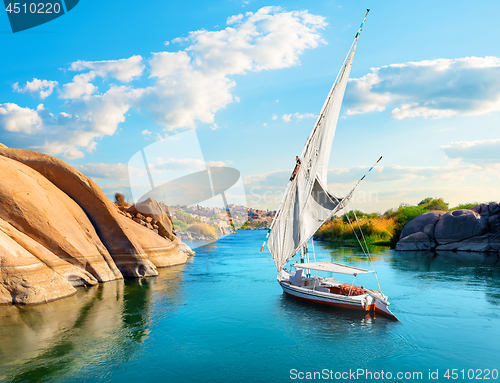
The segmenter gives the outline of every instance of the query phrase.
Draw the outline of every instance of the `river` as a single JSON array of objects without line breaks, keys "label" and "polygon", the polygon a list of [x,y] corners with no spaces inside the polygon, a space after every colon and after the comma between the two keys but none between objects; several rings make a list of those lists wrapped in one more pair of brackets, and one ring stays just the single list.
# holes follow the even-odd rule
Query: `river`
[{"label": "river", "polygon": [[[497,255],[411,252],[398,253],[384,248],[372,248],[373,264],[377,270],[383,293],[389,296],[391,310],[400,318],[400,322],[309,305],[284,297],[276,279],[276,270],[267,252],[259,252],[265,231],[243,231],[201,248],[187,264],[161,270],[158,277],[109,283],[88,289],[80,288],[76,296],[47,304],[31,307],[0,307],[0,381],[17,382],[273,382],[308,381],[307,376],[338,381],[410,381],[419,380],[458,381],[469,376],[494,379],[500,368],[500,265]],[[363,268],[371,267],[357,248],[330,246],[315,242],[315,259],[341,262]],[[376,287],[376,281],[370,280],[368,287]]]}]

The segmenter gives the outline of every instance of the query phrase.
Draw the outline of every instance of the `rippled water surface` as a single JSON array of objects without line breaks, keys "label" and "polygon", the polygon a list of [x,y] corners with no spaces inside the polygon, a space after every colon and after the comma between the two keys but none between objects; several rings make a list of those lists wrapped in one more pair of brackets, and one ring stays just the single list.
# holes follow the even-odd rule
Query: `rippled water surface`
[{"label": "rippled water surface", "polygon": [[[276,280],[276,270],[266,254],[258,252],[266,232],[249,230],[197,249],[197,255],[185,265],[161,270],[159,277],[109,283],[86,290],[81,288],[76,296],[37,307],[0,307],[0,381],[68,382],[228,382],[289,381],[300,372],[319,372],[326,369],[334,373],[360,369],[394,374],[388,381],[410,381],[396,378],[396,372],[422,372],[423,380],[428,380],[428,373],[438,371],[439,381],[451,381],[444,377],[445,370],[500,369],[500,264],[497,256],[474,255],[453,253],[436,255],[423,252],[396,253],[390,250],[373,249],[373,261],[378,273],[383,292],[389,296],[391,310],[400,318],[400,322],[312,306],[285,298]],[[332,260],[369,269],[369,265],[357,249],[325,246],[315,242],[316,260]],[[366,381],[362,375],[357,381]]]}]

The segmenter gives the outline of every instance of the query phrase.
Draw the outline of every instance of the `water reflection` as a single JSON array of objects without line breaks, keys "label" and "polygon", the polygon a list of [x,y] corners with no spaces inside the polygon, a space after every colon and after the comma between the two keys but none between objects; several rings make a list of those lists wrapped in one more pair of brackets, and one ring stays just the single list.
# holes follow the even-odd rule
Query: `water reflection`
[{"label": "water reflection", "polygon": [[498,255],[493,253],[451,252],[441,252],[435,253],[428,251],[406,251],[404,252],[394,252],[392,259],[392,265],[395,269],[408,273],[414,273],[414,278],[444,282],[456,282],[471,290],[484,291],[487,299],[489,303],[500,306],[500,263]]},{"label": "water reflection", "polygon": [[395,252],[393,259],[393,266],[397,269],[404,271],[417,271],[424,272],[423,277],[428,276],[428,272],[434,273],[434,277],[444,277],[449,276],[454,277],[473,276],[479,278],[493,278],[497,279],[500,277],[499,260],[497,254],[464,252],[443,252],[435,253],[428,251],[406,251],[404,252]]},{"label": "water reflection", "polygon": [[[357,264],[365,263],[367,259],[363,254],[361,248],[358,246],[340,246],[337,244],[330,242],[319,242],[320,246],[330,251],[331,261],[342,263]],[[385,246],[381,246],[369,245],[368,247],[372,261],[375,262],[379,262],[383,260],[382,254],[387,250],[391,249]]]},{"label": "water reflection", "polygon": [[98,374],[106,375],[106,366],[111,362],[116,366],[134,358],[141,343],[147,339],[151,323],[152,297],[157,291],[168,292],[163,299],[165,304],[179,304],[179,296],[178,285],[181,279],[181,267],[175,267],[157,277],[136,280],[114,281],[87,289],[80,288],[76,296],[38,306],[16,306],[0,307],[0,381],[21,382],[25,381],[36,382],[45,381],[49,378],[54,379],[69,380],[77,375],[86,366],[92,364]]},{"label": "water reflection", "polygon": [[345,310],[340,308],[336,308],[299,301],[284,294],[277,302],[278,313],[281,319],[289,322],[289,325],[299,327],[303,330],[313,335],[335,339],[341,339],[347,337],[346,328],[351,330],[370,327],[377,331],[385,331],[393,322],[383,317],[375,317],[373,314],[362,311]]}]

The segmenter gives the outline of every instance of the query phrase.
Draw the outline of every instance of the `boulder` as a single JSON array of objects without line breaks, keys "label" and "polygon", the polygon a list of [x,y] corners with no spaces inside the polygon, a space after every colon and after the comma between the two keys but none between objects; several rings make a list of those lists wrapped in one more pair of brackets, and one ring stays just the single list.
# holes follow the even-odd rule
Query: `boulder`
[{"label": "boulder", "polygon": [[418,232],[409,235],[405,237],[398,242],[396,246],[396,250],[401,251],[431,250],[434,246],[435,248],[434,242],[430,239],[428,235],[422,232]]},{"label": "boulder", "polygon": [[172,241],[174,241],[175,240],[175,236],[173,235],[171,229],[171,225],[170,227],[164,222],[166,221],[157,221],[156,225],[158,226],[158,231],[160,236],[164,237]]},{"label": "boulder", "polygon": [[72,264],[61,259],[37,242],[23,233],[19,231],[7,222],[0,218],[0,231],[4,233],[31,254],[37,258],[55,272],[63,277],[74,286],[93,285],[97,285],[97,279],[88,272]]},{"label": "boulder", "polygon": [[172,241],[162,237],[144,226],[138,225],[125,217],[119,216],[119,218],[125,226],[127,226],[136,238],[136,239],[144,250],[146,255],[156,267],[163,267],[176,265],[185,263],[187,260],[187,256],[185,252],[181,250],[177,241]]},{"label": "boulder", "polygon": [[488,219],[488,223],[489,231],[494,234],[500,233],[500,215],[491,215]]},{"label": "boulder", "polygon": [[496,215],[500,215],[500,205],[496,202],[491,202],[489,205],[489,215],[492,216]]},{"label": "boulder", "polygon": [[65,278],[55,272],[26,250],[1,230],[0,232],[0,305],[7,304],[36,304],[43,303],[75,294],[76,290]]},{"label": "boulder", "polygon": [[428,235],[429,238],[434,239],[434,227],[440,218],[442,216],[446,214],[444,211],[432,211],[430,212],[421,214],[406,224],[401,233],[400,237],[401,239],[413,234],[420,232],[423,232]]},{"label": "boulder", "polygon": [[195,253],[188,245],[183,242],[182,242],[180,238],[176,237],[176,241],[179,247],[179,249],[189,257],[195,255]]},{"label": "boulder", "polygon": [[166,208],[154,199],[150,197],[143,201],[139,202],[135,204],[134,209],[137,213],[135,214],[142,214],[143,216],[152,218],[152,222],[158,221],[163,222],[165,230],[172,234],[173,230],[172,224],[169,216],[168,216]]},{"label": "boulder", "polygon": [[487,204],[480,204],[480,209],[479,214],[482,216],[488,217],[490,214],[489,209],[489,205]]},{"label": "boulder", "polygon": [[22,232],[59,258],[92,274],[98,281],[103,282],[123,278],[106,248],[101,241],[88,217],[74,201],[39,173],[26,165],[0,155],[0,171],[2,175],[2,182],[0,186],[0,200],[2,204],[0,211],[0,217],[18,231]]},{"label": "boulder", "polygon": [[476,205],[472,207],[468,210],[471,210],[476,213],[479,214],[480,214],[481,210],[481,205]]},{"label": "boulder", "polygon": [[500,233],[496,233],[498,234],[491,234],[489,239],[490,251],[495,252],[500,252]]},{"label": "boulder", "polygon": [[439,245],[461,241],[476,236],[480,236],[486,233],[488,229],[488,224],[486,218],[471,210],[463,209],[449,212],[443,215],[436,224],[434,233],[435,238]]},{"label": "boulder", "polygon": [[488,234],[485,235],[472,237],[458,242],[453,242],[445,244],[440,245],[436,247],[436,251],[458,251],[481,252],[487,252],[491,251],[491,248]]},{"label": "boulder", "polygon": [[[16,149],[0,148],[0,156],[12,159],[25,165],[37,171],[78,204],[88,217],[99,237],[113,259],[115,264],[124,276],[136,277],[157,275],[156,267],[147,259],[144,251],[136,240],[134,236],[130,235],[128,227],[124,226],[115,206],[92,180],[58,158],[36,152],[23,149]],[[62,224],[66,221],[62,220]]]}]

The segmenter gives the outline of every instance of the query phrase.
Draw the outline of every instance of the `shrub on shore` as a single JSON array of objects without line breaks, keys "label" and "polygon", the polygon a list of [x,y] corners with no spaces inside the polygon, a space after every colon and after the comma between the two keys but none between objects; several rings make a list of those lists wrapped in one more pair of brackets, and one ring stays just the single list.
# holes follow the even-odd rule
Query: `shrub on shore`
[{"label": "shrub on shore", "polygon": [[360,236],[359,228],[356,222],[355,216],[357,218],[368,244],[382,244],[389,245],[394,248],[405,225],[420,214],[435,210],[450,211],[461,209],[469,209],[474,206],[478,205],[478,203],[468,203],[462,204],[450,209],[448,204],[441,198],[426,198],[415,205],[401,204],[398,209],[389,209],[383,214],[374,213],[370,214],[366,214],[358,210],[348,212],[341,217],[335,217],[321,226],[315,234],[315,238],[335,242],[352,242],[357,243],[356,237],[349,223],[349,219],[354,227],[357,235]]},{"label": "shrub on shore", "polygon": [[171,222],[176,230],[186,231],[188,229],[188,225],[184,222],[177,219],[176,219]]},{"label": "shrub on shore", "polygon": [[188,227],[187,231],[188,231],[203,235],[213,239],[217,239],[220,234],[219,229],[217,228],[213,225],[201,222],[202,223],[196,223]]},{"label": "shrub on shore", "polygon": [[373,217],[364,217],[360,218],[357,212],[358,222],[354,219],[350,219],[350,224],[348,219],[344,217],[340,218],[336,217],[322,225],[315,235],[315,239],[346,242],[356,241],[356,234],[362,241],[360,230],[361,229],[368,244],[388,244],[392,238],[394,232],[395,222],[393,218]]},{"label": "shrub on shore", "polygon": [[122,194],[117,192],[114,196],[115,200],[115,204],[118,206],[122,206],[124,207],[128,205],[125,201],[125,196]]}]

